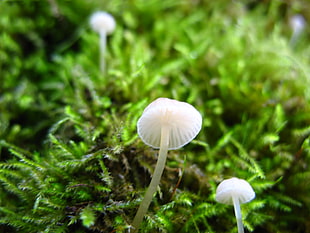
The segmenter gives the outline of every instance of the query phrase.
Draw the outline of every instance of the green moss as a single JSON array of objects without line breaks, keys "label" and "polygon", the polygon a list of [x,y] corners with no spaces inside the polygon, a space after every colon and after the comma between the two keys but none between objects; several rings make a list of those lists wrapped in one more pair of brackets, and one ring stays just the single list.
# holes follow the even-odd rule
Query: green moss
[{"label": "green moss", "polygon": [[[158,1],[114,1],[108,2],[79,0],[71,2],[57,1],[1,1],[0,6],[0,42],[0,232],[127,232],[148,184],[156,162],[157,151],[145,146],[136,134],[136,123],[144,109],[154,98],[167,97],[189,102],[203,114],[203,129],[194,141],[181,150],[170,151],[160,187],[139,232],[237,232],[233,208],[215,202],[215,189],[222,179],[234,176],[248,180],[256,191],[256,199],[242,207],[245,228],[251,232],[309,232],[307,223],[310,206],[309,174],[310,150],[309,127],[310,123],[309,64],[309,32],[307,28],[296,45],[290,45],[291,30],[288,19],[297,12],[308,18],[310,5],[302,1],[274,1],[245,3],[233,1]],[[108,39],[106,59],[107,69],[105,74],[100,73],[98,65],[99,54],[98,35],[88,27],[88,16],[98,9],[108,11],[116,17],[117,29]]]}]

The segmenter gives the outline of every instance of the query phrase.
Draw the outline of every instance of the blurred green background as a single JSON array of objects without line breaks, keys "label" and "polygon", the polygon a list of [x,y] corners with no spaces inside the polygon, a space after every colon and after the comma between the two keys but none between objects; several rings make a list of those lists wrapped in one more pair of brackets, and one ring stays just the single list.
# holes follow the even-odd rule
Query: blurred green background
[{"label": "blurred green background", "polygon": [[[256,192],[256,199],[242,206],[243,220],[246,232],[295,233],[310,232],[310,113],[309,38],[310,2],[305,0],[228,1],[186,0],[115,0],[111,1],[85,0],[64,1],[60,0],[22,1],[4,1],[0,2],[0,215],[0,232],[127,232],[152,175],[156,161],[157,151],[144,145],[136,133],[136,123],[146,106],[157,97],[167,97],[191,103],[203,115],[203,128],[195,140],[180,150],[170,151],[159,191],[155,197],[139,232],[237,232],[233,208],[215,202],[215,189],[223,179],[235,176],[247,180]],[[99,72],[99,35],[89,27],[89,16],[98,10],[110,12],[117,22],[116,30],[107,38],[106,71]]]}]

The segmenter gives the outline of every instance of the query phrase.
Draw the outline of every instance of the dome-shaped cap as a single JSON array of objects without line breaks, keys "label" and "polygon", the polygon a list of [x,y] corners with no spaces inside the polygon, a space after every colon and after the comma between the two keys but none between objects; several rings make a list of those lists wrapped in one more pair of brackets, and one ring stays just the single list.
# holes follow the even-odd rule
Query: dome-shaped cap
[{"label": "dome-shaped cap", "polygon": [[250,184],[246,181],[245,180],[233,177],[234,178],[227,179],[221,182],[217,188],[216,193],[216,201],[217,201],[224,204],[228,204],[232,205],[233,204],[233,200],[232,199],[234,196],[238,198],[240,203],[245,203],[250,201],[255,198],[255,193]]},{"label": "dome-shaped cap", "polygon": [[137,126],[138,133],[144,143],[154,148],[160,148],[161,130],[162,127],[169,127],[170,131],[169,136],[169,143],[168,150],[177,149],[183,146],[188,143],[195,138],[201,129],[202,123],[202,118],[200,113],[191,105],[187,103],[174,100],[166,98],[158,98],[146,107],[142,115],[138,121]]},{"label": "dome-shaped cap", "polygon": [[116,26],[115,20],[114,19],[112,15],[106,12],[100,11],[93,13],[91,17],[90,18],[90,24],[93,30],[100,33],[100,32],[105,31],[105,33],[109,34],[113,32]]}]

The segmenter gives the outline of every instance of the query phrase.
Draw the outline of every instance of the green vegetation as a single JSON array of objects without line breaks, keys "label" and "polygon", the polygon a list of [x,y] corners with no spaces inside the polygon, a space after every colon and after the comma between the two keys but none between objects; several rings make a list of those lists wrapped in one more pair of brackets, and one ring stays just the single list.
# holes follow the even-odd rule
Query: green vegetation
[{"label": "green vegetation", "polygon": [[[234,176],[247,180],[256,192],[256,199],[242,206],[243,223],[247,232],[309,233],[310,191],[310,124],[309,29],[305,30],[295,45],[290,44],[291,32],[288,18],[297,13],[310,16],[310,4],[306,1],[248,1],[211,1],[147,0],[116,1],[82,0],[69,1],[53,0],[31,1],[0,1],[0,232],[127,232],[148,185],[156,163],[158,151],[148,147],[139,138],[136,131],[136,123],[143,110],[150,102],[159,97],[167,97],[190,103],[203,115],[203,128],[195,140],[180,150],[170,151],[160,187],[141,226],[140,232],[223,232],[236,233],[237,229],[232,207],[215,202],[215,189],[222,180]],[[117,28],[107,41],[106,72],[101,74],[98,63],[99,55],[98,34],[91,30],[88,23],[89,17],[96,10],[108,11],[116,18]]]}]

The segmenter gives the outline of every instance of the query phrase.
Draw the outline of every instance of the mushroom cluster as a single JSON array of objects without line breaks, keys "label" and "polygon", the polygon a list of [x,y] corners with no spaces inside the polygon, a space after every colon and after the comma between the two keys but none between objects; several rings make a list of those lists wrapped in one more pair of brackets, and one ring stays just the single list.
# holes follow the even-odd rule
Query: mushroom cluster
[{"label": "mushroom cluster", "polygon": [[200,113],[190,104],[166,98],[159,98],[147,106],[137,124],[138,133],[143,142],[148,145],[159,150],[158,160],[154,172],[151,182],[139,207],[132,224],[134,232],[138,231],[140,223],[142,222],[143,218],[146,213],[158,186],[165,166],[168,150],[178,149],[187,144],[195,138],[201,129],[202,123],[202,118]]},{"label": "mushroom cluster", "polygon": [[[132,227],[131,232],[137,232],[142,221],[146,213],[159,184],[165,166],[168,150],[179,149],[194,139],[200,131],[202,126],[202,118],[200,113],[190,104],[167,98],[158,98],[146,107],[142,115],[137,122],[137,128],[138,134],[144,143],[154,148],[159,150],[158,160],[155,168],[154,173],[148,188],[131,225]],[[244,233],[240,204],[248,202],[255,198],[255,193],[250,184],[245,180],[233,177],[233,178],[222,181],[218,186],[216,192],[216,201],[225,204],[229,204],[234,206],[235,213],[237,221],[238,233]]]}]

